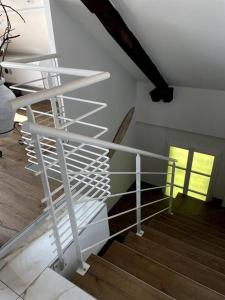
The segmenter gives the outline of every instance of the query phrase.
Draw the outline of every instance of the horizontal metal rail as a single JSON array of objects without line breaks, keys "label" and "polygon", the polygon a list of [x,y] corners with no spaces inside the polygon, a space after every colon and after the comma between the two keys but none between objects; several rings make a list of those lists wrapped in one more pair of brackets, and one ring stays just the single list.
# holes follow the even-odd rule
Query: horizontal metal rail
[{"label": "horizontal metal rail", "polygon": [[[137,208],[137,207],[133,207],[135,208],[130,209],[114,215],[97,221],[95,222],[89,223],[83,226],[79,226],[80,229],[82,229],[96,225],[106,221],[112,220],[113,219],[124,215],[137,210]],[[168,197],[166,197],[150,202],[146,204],[142,205],[139,207],[138,208],[141,209],[152,205],[158,203],[163,202],[165,200],[170,199],[169,195]]]},{"label": "horizontal metal rail", "polygon": [[[109,240],[117,236],[138,225],[139,223],[137,222],[114,234],[94,244],[82,250],[81,252],[84,253],[94,248],[99,245],[100,245]],[[159,214],[169,210],[169,207],[166,207],[166,208],[159,211],[141,220],[140,219],[140,223],[142,223],[150,219]]]},{"label": "horizontal metal rail", "polygon": [[83,171],[73,172],[74,176],[75,174],[80,175],[87,175],[91,174],[96,175],[94,174],[101,175],[134,175],[138,174],[147,175],[170,175],[173,173],[161,172],[110,172],[112,171],[98,172]]},{"label": "horizontal metal rail", "polygon": [[[18,86],[20,89],[20,86],[24,87],[25,86],[30,86],[34,87],[30,84],[35,83],[49,79],[48,77],[39,77],[41,78],[31,80],[29,81],[19,83],[11,85],[10,84],[10,89],[17,89]],[[51,79],[54,78],[56,78],[60,75],[53,75],[49,76]],[[36,91],[35,89],[34,91]]]},{"label": "horizontal metal rail", "polygon": [[40,102],[46,99],[49,99],[58,95],[59,95],[79,89],[84,87],[89,86],[107,79],[110,77],[110,74],[106,72],[102,72],[104,73],[99,73],[96,75],[90,76],[86,78],[78,79],[72,81],[68,83],[62,84],[64,85],[54,87],[50,89],[45,90],[34,93],[31,96],[30,94],[26,95],[16,98],[16,100],[12,101],[12,107],[14,111],[23,107],[29,106],[36,103]]},{"label": "horizontal metal rail", "polygon": [[[5,61],[0,64],[3,68],[19,69],[35,71],[40,72],[52,73],[68,75],[72,76],[85,77],[91,77],[97,75],[99,75],[107,72],[88,70],[78,69],[68,68],[56,67],[58,68],[53,67],[49,67],[39,66],[29,64],[25,64],[17,62],[18,63]],[[40,59],[41,61],[41,56]],[[39,60],[34,60],[37,61]]]},{"label": "horizontal metal rail", "polygon": [[[136,190],[132,190],[134,191],[122,192],[123,193],[110,194],[106,199],[106,201],[111,198],[120,197],[125,195],[129,195],[134,194],[138,191]],[[171,187],[171,184],[167,184],[167,185],[160,186],[148,188],[138,190],[140,191],[138,192],[144,192],[152,190],[163,189],[167,187]],[[85,202],[93,201],[94,200],[99,201],[104,200],[100,198],[94,199],[93,198],[90,200],[81,201],[80,203]]]},{"label": "horizontal metal rail", "polygon": [[130,147],[101,140],[73,133],[63,131],[53,128],[46,127],[41,125],[34,124],[29,122],[25,122],[24,124],[23,122],[23,130],[32,133],[38,134],[41,136],[50,136],[55,138],[59,138],[63,140],[69,140],[69,141],[99,146],[103,148],[106,148],[116,150],[133,154],[138,154],[144,156],[162,160],[176,162],[176,160],[171,158],[153,153]]}]

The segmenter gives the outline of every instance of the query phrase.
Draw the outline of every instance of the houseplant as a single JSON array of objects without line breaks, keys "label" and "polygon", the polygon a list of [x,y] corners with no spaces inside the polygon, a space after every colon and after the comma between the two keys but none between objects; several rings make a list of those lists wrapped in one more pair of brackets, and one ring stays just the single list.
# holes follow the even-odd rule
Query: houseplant
[{"label": "houseplant", "polygon": [[[16,98],[10,89],[5,86],[5,81],[3,72],[3,68],[0,64],[0,137],[7,135],[13,130],[13,121],[15,112],[13,112],[11,105],[11,101]],[[14,30],[10,18],[10,11],[14,13],[24,22],[25,21],[21,14],[17,10],[10,6],[5,4],[0,0],[0,17],[2,22],[0,30],[0,63],[3,62],[6,56],[10,42],[15,39],[21,36],[13,34]]]}]

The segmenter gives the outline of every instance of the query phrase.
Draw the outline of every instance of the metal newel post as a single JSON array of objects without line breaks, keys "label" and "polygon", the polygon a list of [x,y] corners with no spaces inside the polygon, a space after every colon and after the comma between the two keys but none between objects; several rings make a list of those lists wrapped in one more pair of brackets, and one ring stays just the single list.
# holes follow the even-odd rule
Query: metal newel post
[{"label": "metal newel post", "polygon": [[144,233],[141,229],[141,193],[141,158],[139,154],[137,154],[136,159],[136,210],[137,208],[136,213],[137,231],[137,235],[139,236],[143,236]]},{"label": "metal newel post", "polygon": [[[57,249],[58,256],[60,264],[60,269],[63,269],[65,264],[64,259],[63,250],[61,245],[60,238],[57,226],[57,221],[56,216],[54,210],[53,201],[51,193],[50,185],[49,184],[47,171],[46,169],[41,146],[40,138],[38,134],[32,134],[31,136],[31,140],[33,141],[37,159],[38,163],[39,171],[42,170],[41,177],[42,184],[43,186],[44,194],[47,199],[48,206],[50,210],[49,211],[49,212],[53,226],[53,234],[54,236]],[[32,110],[30,106],[28,106],[27,109],[27,113],[28,121],[34,123],[35,123],[35,118]]]},{"label": "metal newel post", "polygon": [[84,262],[82,255],[82,252],[80,246],[78,229],[76,217],[74,209],[74,204],[70,187],[70,183],[68,177],[68,173],[65,156],[64,155],[64,150],[62,142],[59,138],[56,141],[56,145],[58,156],[59,163],[61,171],[62,180],[64,188],[65,195],[68,211],[71,227],[73,237],[76,256],[77,261],[78,263],[78,267],[77,271],[80,275],[84,275],[86,273],[90,266]]},{"label": "metal newel post", "polygon": [[169,214],[174,214],[172,213],[173,197],[174,184],[175,174],[175,162],[173,162],[172,167],[171,183],[170,189],[170,193],[169,208]]}]

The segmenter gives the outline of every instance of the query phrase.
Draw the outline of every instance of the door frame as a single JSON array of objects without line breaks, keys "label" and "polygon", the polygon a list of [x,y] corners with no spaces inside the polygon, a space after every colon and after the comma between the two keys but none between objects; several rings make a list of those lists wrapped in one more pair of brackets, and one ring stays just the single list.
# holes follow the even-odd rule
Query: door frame
[{"label": "door frame", "polygon": [[188,174],[189,178],[185,177],[184,192],[185,193],[187,193],[190,178],[190,174],[193,156],[194,152],[196,152],[211,155],[215,157],[214,162],[213,168],[209,185],[207,197],[205,201],[210,201],[212,198],[214,193],[216,181],[218,176],[218,165],[222,152],[217,149],[210,147],[210,148],[200,145],[194,143],[190,144],[186,142],[182,142],[171,138],[168,138],[165,144],[166,144],[166,155],[169,156],[170,145],[171,146],[172,146],[185,149],[190,151],[189,154],[186,171],[186,175]]}]

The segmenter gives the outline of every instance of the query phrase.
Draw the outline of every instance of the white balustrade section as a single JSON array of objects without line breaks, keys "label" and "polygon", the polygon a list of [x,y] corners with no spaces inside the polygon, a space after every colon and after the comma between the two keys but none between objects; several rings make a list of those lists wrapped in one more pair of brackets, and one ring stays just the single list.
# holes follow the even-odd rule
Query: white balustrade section
[{"label": "white balustrade section", "polygon": [[[104,141],[100,139],[108,129],[103,126],[86,121],[88,117],[92,116],[106,107],[106,103],[73,97],[64,94],[95,84],[109,78],[110,74],[106,72],[65,68],[58,67],[57,54],[34,57],[15,62],[3,62],[1,67],[29,71],[35,71],[41,74],[40,79],[14,84],[11,88],[26,93],[11,103],[14,110],[20,109],[27,113],[28,121],[22,127],[23,140],[25,144],[29,163],[28,168],[41,176],[44,192],[44,198],[39,200],[46,205],[42,216],[31,226],[31,230],[44,222],[49,222],[52,229],[50,236],[52,243],[55,247],[62,269],[64,265],[64,250],[74,241],[74,254],[79,264],[78,272],[83,275],[88,268],[83,259],[83,253],[136,226],[138,235],[142,235],[141,223],[165,211],[172,213],[173,187],[176,161],[164,156],[146,151]],[[136,207],[95,222],[86,223],[84,218],[79,226],[75,213],[88,203],[88,209],[97,201],[106,203],[110,198],[136,194]],[[86,228],[124,215],[136,211],[136,222],[109,237],[90,246],[85,249],[81,249],[79,239],[79,233]],[[161,160],[166,162],[171,161],[173,165],[171,174],[172,178],[171,185],[166,184],[159,187],[141,188],[141,181],[142,175],[167,176],[167,172],[163,171],[155,172],[141,172],[141,161],[142,157]],[[109,149],[120,151],[134,155],[136,159],[136,170],[132,172],[121,171],[115,172],[109,171],[110,163],[108,155]],[[125,176],[131,174],[136,175],[136,189],[132,191],[111,194],[110,176]],[[158,190],[165,188],[170,185],[170,196],[164,196],[160,199],[148,203],[142,204],[141,196],[143,192]],[[65,101],[70,101],[76,112],[76,105],[82,105],[86,110],[83,114],[73,118],[69,117],[64,105]],[[30,233],[27,229],[0,251],[0,256],[7,253]],[[141,213],[144,208],[166,201],[166,207],[144,218]],[[68,83],[61,84],[60,75],[68,75],[77,77]],[[38,90],[31,85],[39,81],[43,82],[43,89]],[[37,65],[37,61],[42,63],[47,61],[53,65],[49,67]],[[86,132],[93,132],[89,136],[77,133],[81,128]],[[49,109],[43,109],[43,104],[39,103],[45,100],[48,104]]]}]

